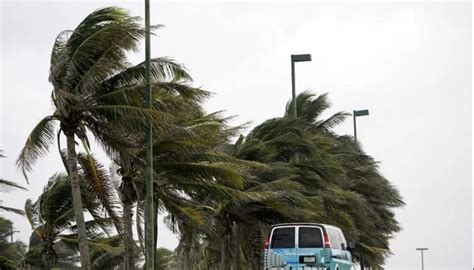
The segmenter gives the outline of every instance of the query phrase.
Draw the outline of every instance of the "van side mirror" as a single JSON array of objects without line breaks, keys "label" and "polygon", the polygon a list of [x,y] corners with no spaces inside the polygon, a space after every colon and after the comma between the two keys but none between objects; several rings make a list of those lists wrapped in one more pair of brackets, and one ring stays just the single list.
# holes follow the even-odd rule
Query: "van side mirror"
[{"label": "van side mirror", "polygon": [[348,246],[348,250],[352,250],[355,249],[356,246],[356,242],[353,241],[349,241]]}]

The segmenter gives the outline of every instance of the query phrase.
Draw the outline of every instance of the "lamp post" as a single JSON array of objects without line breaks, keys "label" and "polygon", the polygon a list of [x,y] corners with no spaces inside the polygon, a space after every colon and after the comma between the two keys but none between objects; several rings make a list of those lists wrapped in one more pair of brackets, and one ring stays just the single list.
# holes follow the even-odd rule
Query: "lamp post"
[{"label": "lamp post", "polygon": [[426,251],[429,249],[427,248],[416,248],[416,250],[421,252],[421,256],[422,270],[424,270],[424,259],[423,254],[424,256],[424,251]]},{"label": "lamp post", "polygon": [[293,117],[296,118],[297,116],[296,96],[295,83],[295,62],[307,62],[312,60],[310,54],[299,54],[297,55],[291,55],[291,61],[292,89]]},{"label": "lamp post", "polygon": [[[153,185],[153,155],[152,148],[153,142],[151,120],[149,120],[146,132],[146,165],[145,178],[146,190],[145,201],[146,199],[145,208],[145,252],[146,270],[154,270],[154,258],[155,254],[154,239],[154,218]],[[145,0],[145,86],[145,90],[146,94],[145,99],[145,107],[151,109],[152,102],[151,79],[150,81],[151,70],[150,57],[151,59],[150,36],[150,0]]]},{"label": "lamp post", "polygon": [[353,110],[353,114],[354,132],[354,138],[356,142],[357,140],[357,134],[356,121],[356,117],[363,116],[367,116],[369,115],[369,111],[367,110]]}]

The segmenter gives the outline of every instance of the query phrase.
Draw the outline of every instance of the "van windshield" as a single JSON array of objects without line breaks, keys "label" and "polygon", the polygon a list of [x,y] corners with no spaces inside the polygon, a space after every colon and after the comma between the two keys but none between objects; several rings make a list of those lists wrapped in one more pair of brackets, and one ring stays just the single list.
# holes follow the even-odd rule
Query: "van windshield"
[{"label": "van windshield", "polygon": [[320,229],[316,227],[300,227],[299,230],[299,248],[322,248],[323,246],[323,242],[321,229]]},{"label": "van windshield", "polygon": [[274,229],[272,236],[271,244],[271,248],[294,248],[295,246],[295,228],[293,227],[289,227],[285,228],[280,228]]}]

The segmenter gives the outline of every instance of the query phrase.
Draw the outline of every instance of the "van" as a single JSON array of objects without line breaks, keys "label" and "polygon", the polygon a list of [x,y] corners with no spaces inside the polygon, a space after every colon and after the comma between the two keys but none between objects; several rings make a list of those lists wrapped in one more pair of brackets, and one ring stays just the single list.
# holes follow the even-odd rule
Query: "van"
[{"label": "van", "polygon": [[[350,251],[355,247],[353,243],[348,244],[340,228],[331,225],[312,223],[286,223],[272,226],[269,237],[265,244],[265,270],[278,269],[301,270],[301,269],[348,270],[352,269],[352,257]],[[279,261],[275,266],[275,255]]]}]

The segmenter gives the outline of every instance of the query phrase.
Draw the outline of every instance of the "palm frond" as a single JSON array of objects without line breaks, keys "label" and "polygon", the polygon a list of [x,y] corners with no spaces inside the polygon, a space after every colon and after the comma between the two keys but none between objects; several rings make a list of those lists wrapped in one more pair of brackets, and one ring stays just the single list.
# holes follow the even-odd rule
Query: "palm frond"
[{"label": "palm frond", "polygon": [[[150,60],[151,68],[151,79],[153,83],[175,81],[173,82],[183,81],[192,81],[191,76],[187,72],[184,66],[169,58],[163,57],[158,58],[154,58]],[[126,69],[110,78],[104,82],[104,87],[125,87],[144,83],[145,77],[145,61],[135,66]]]},{"label": "palm frond", "polygon": [[1,205],[0,206],[0,210],[3,210],[4,211],[13,213],[24,216],[25,214],[25,212],[23,210],[14,208],[8,207]]},{"label": "palm frond", "polygon": [[26,142],[17,159],[16,164],[23,174],[28,181],[27,173],[31,171],[37,159],[45,156],[48,151],[49,147],[53,142],[55,137],[54,138],[55,125],[54,120],[56,119],[52,116],[47,116],[40,121],[35,127],[30,134]]},{"label": "palm frond", "polygon": [[216,163],[209,164],[197,163],[175,162],[156,162],[154,166],[156,171],[166,174],[170,174],[174,176],[185,177],[189,179],[192,179],[211,182],[216,181],[219,183],[225,183],[233,187],[240,188],[243,186],[243,179],[241,175],[233,169],[225,164],[221,163],[220,164]]},{"label": "palm frond", "polygon": [[[121,232],[121,224],[119,216],[117,212],[118,202],[117,197],[114,192],[114,188],[110,180],[110,177],[103,165],[99,163],[90,153],[86,154],[79,153],[77,156],[79,163],[84,174],[84,179],[89,191],[98,199],[107,212],[107,213],[112,219],[118,231]],[[87,151],[88,148],[85,146]]]},{"label": "palm frond", "polygon": [[[103,228],[109,228],[113,226],[114,224],[111,218],[96,218],[92,220],[90,220],[85,222],[87,232],[92,235],[98,234],[102,234]],[[69,228],[73,233],[77,233],[77,225],[74,225]]]},{"label": "palm frond", "polygon": [[28,221],[33,230],[39,226],[39,221],[37,217],[37,210],[34,205],[31,199],[27,199],[25,202],[24,211]]},{"label": "palm frond", "polygon": [[96,88],[99,83],[113,75],[118,70],[123,70],[126,66],[126,60],[125,51],[138,49],[139,41],[144,35],[144,31],[138,22],[138,19],[130,16],[126,10],[114,7],[110,7],[97,10],[84,19],[72,33],[67,43],[70,54],[66,75],[62,79],[63,84],[74,92],[87,93]]},{"label": "palm frond", "polygon": [[48,183],[44,188],[42,192],[34,206],[38,209],[37,215],[39,219],[49,224],[49,226],[53,227],[60,231],[68,227],[72,222],[71,218],[73,217],[71,210],[73,205],[70,184],[70,180],[67,174],[61,173],[56,173],[49,178]]},{"label": "palm frond", "polygon": [[[121,122],[133,121],[138,124],[129,123],[129,125],[124,127],[134,127],[143,128],[144,124],[149,122],[147,121],[152,121],[159,125],[159,122],[163,122],[165,123],[170,121],[174,118],[170,114],[157,110],[125,105],[104,105],[100,106],[95,106],[89,109],[91,112],[96,114],[97,118],[103,117],[111,121],[123,121]],[[158,128],[160,126],[154,125]]]},{"label": "palm frond", "polygon": [[64,55],[66,48],[67,41],[69,38],[69,36],[74,32],[70,30],[64,30],[58,34],[55,40],[51,54],[50,67],[50,71],[49,80],[55,87],[59,87],[58,82],[60,80],[61,72],[65,72],[63,68],[65,63],[66,63]]},{"label": "palm frond", "polygon": [[[328,100],[327,93],[317,96],[313,94],[308,91],[305,91],[297,95],[296,100],[297,108],[297,112],[298,118],[304,119],[310,123],[314,122],[320,115],[324,110],[328,109],[331,105]],[[286,117],[293,115],[294,108],[292,104],[293,104],[291,99],[286,105],[285,114]]]},{"label": "palm frond", "polygon": [[0,191],[6,192],[4,191],[9,191],[16,188],[19,189],[24,190],[26,191],[27,189],[22,186],[19,185],[11,181],[5,180],[0,178]]},{"label": "palm frond", "polygon": [[332,129],[338,125],[344,122],[346,118],[350,116],[350,114],[345,112],[337,112],[337,113],[322,121],[320,121],[316,122],[316,128],[322,131],[328,131]]}]

